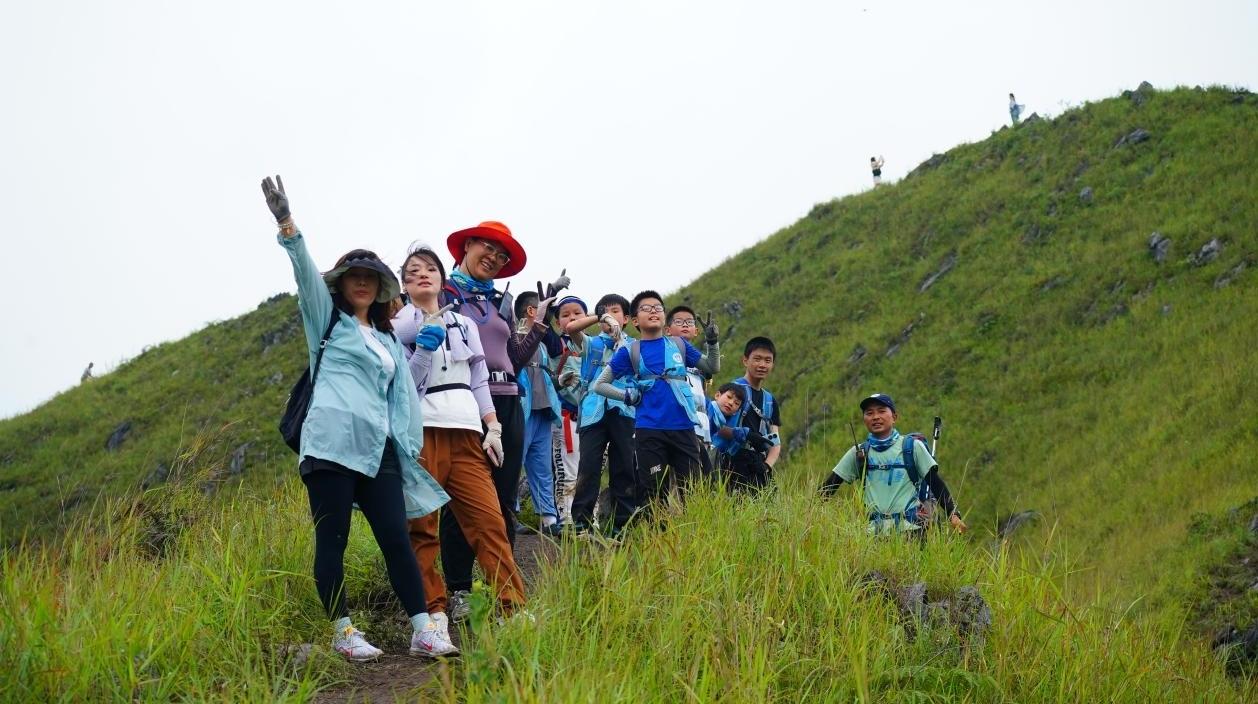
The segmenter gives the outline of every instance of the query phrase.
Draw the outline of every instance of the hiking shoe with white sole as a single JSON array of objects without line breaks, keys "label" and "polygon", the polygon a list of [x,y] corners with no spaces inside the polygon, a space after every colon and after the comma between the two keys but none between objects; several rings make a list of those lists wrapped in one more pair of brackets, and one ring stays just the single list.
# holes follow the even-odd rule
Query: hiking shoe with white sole
[{"label": "hiking shoe with white sole", "polygon": [[465,620],[470,614],[471,608],[469,600],[470,594],[467,590],[456,590],[449,596],[446,607],[446,612],[451,622],[459,623]]},{"label": "hiking shoe with white sole", "polygon": [[452,642],[449,629],[449,619],[446,613],[442,612],[437,612],[430,614],[430,620],[437,625],[445,639]]},{"label": "hiking shoe with white sole", "polygon": [[430,620],[423,629],[413,633],[410,649],[410,654],[434,658],[458,655],[459,651],[457,647],[453,645],[441,627],[434,621]]},{"label": "hiking shoe with white sole", "polygon": [[363,634],[352,626],[348,626],[332,637],[332,648],[350,662],[366,662],[376,659],[383,654],[381,650],[367,642]]}]

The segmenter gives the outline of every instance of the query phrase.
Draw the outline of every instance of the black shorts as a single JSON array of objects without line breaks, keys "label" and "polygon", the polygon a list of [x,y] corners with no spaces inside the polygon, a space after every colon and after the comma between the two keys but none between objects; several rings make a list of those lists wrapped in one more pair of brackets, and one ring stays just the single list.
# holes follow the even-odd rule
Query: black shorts
[{"label": "black shorts", "polygon": [[[299,473],[302,477],[317,471],[329,471],[350,476],[362,476],[362,473],[331,461],[310,456],[305,456],[299,466]],[[394,445],[392,438],[387,438],[382,454],[377,475],[400,475],[401,471]]]}]

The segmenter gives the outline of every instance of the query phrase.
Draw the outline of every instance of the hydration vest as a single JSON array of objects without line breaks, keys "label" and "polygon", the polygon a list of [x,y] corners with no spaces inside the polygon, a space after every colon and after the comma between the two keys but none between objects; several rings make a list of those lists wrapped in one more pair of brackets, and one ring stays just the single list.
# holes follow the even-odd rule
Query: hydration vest
[{"label": "hydration vest", "polygon": [[[600,335],[595,337],[588,338],[581,362],[580,389],[583,396],[580,405],[580,427],[584,428],[600,421],[608,407],[616,408],[623,417],[635,418],[634,408],[618,401],[590,392],[590,387],[598,377],[616,350],[608,336]],[[628,387],[628,380],[613,380],[613,386],[623,389]]]},{"label": "hydration vest", "polygon": [[929,488],[916,464],[913,445],[917,441],[925,442],[925,436],[919,433],[910,433],[903,436],[901,442],[901,452],[899,461],[886,464],[874,464],[870,462],[871,444],[868,439],[861,444],[866,460],[859,469],[858,477],[862,482],[881,480],[880,476],[869,477],[870,471],[887,471],[886,480],[889,485],[892,481],[895,469],[903,469],[907,477],[916,489],[916,503],[912,503],[900,512],[888,514],[875,511],[868,516],[870,521],[894,520],[898,524],[901,520],[916,523],[918,506],[930,498]]},{"label": "hydration vest", "polygon": [[696,413],[696,403],[691,388],[685,360],[686,343],[679,337],[670,336],[664,338],[664,357],[665,367],[658,375],[647,368],[641,358],[641,340],[634,340],[629,347],[629,354],[631,366],[635,371],[634,383],[643,394],[653,387],[657,381],[665,381],[669,386],[677,403],[685,410],[692,426],[699,422]]},{"label": "hydration vest", "polygon": [[539,345],[533,359],[539,362],[530,361],[527,366],[540,366],[547,380],[544,390],[532,389],[531,375],[522,371],[517,377],[518,383],[521,390],[521,400],[523,405],[524,417],[527,422],[532,412],[532,394],[540,392],[547,393],[553,417],[552,422],[555,426],[560,426],[562,422],[560,401],[551,377],[553,373],[550,369],[550,359],[544,345]]}]

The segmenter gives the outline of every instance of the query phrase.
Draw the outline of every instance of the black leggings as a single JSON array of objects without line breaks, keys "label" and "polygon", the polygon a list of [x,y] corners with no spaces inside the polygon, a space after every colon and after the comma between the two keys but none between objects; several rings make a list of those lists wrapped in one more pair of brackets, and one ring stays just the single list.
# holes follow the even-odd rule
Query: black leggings
[{"label": "black leggings", "polygon": [[351,522],[352,504],[356,502],[367,520],[384,558],[392,587],[410,617],[427,610],[418,562],[411,550],[400,476],[396,474],[380,474],[374,479],[353,471],[346,473],[326,469],[309,472],[303,476],[315,525],[315,545],[314,576],[319,597],[330,619],[335,620],[349,615],[344,593],[344,558]]}]

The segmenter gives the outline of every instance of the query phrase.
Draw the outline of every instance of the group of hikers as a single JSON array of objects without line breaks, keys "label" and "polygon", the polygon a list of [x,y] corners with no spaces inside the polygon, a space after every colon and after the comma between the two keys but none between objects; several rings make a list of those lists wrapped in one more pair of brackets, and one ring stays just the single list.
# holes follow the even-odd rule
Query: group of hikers
[{"label": "group of hikers", "polygon": [[[261,182],[266,201],[279,226],[278,240],[292,262],[309,359],[310,397],[295,441],[315,531],[314,574],[318,595],[333,626],[333,648],[349,661],[368,661],[383,654],[352,625],[344,593],[344,557],[354,506],[362,512],[382,553],[392,586],[413,625],[410,653],[433,658],[457,654],[448,627],[469,614],[474,562],[479,562],[502,618],[532,618],[525,609],[525,588],[513,555],[522,471],[539,523],[531,529],[549,536],[589,536],[615,544],[630,523],[663,521],[662,507],[681,505],[688,488],[701,481],[721,482],[733,493],[755,493],[772,485],[774,468],[781,456],[781,404],[764,385],[777,360],[777,348],[767,336],[752,337],[742,347],[743,374],[707,395],[710,382],[721,371],[720,332],[710,311],[703,319],[685,304],[668,307],[659,292],[645,289],[631,299],[609,292],[594,304],[564,292],[571,282],[565,270],[551,284],[511,297],[494,283],[524,270],[527,253],[504,223],[487,222],[449,234],[444,245],[455,266],[447,273],[439,248],[417,240],[408,247],[397,275],[372,250],[352,249],[325,272],[319,272],[293,219],[282,179]],[[828,496],[844,483],[862,483],[871,532],[918,534],[946,517],[958,531],[966,529],[930,452],[918,436],[898,434],[893,399],[879,393],[860,401],[868,438],[847,451],[820,488]],[[596,511],[605,463],[610,501],[605,513]]]}]

